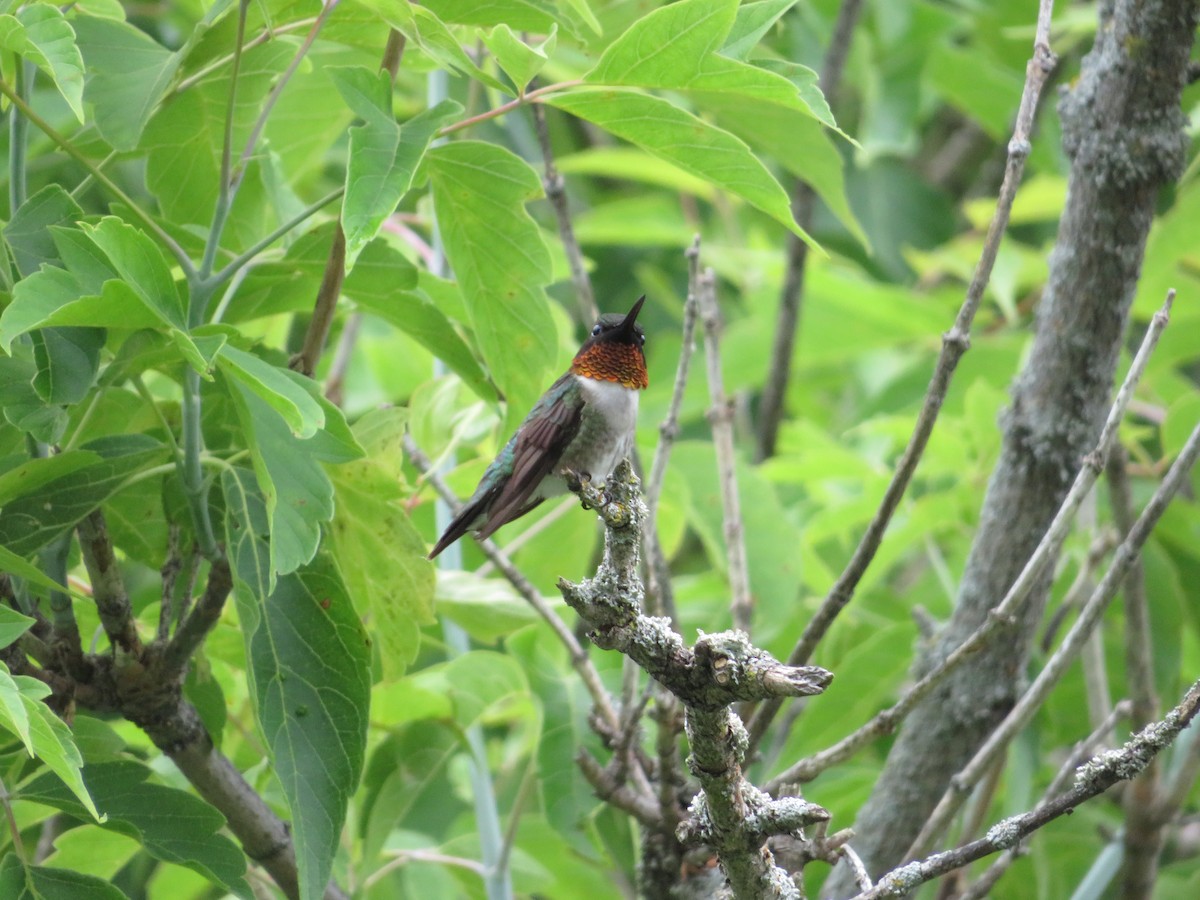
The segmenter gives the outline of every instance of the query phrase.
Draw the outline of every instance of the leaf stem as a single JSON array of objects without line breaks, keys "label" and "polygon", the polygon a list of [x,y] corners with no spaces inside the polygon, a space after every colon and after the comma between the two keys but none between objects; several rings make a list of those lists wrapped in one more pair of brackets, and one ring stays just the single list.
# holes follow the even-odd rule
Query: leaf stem
[{"label": "leaf stem", "polygon": [[[26,156],[28,141],[28,117],[15,111],[10,116],[9,198],[10,202],[9,215],[10,219],[24,203],[27,195],[26,166]],[[33,70],[32,65],[23,59],[19,59],[16,68],[16,91],[27,103]]]},{"label": "leaf stem", "polygon": [[[211,224],[205,245],[203,257],[196,278],[203,282],[211,274],[219,247],[221,237],[236,190],[231,178],[234,116],[249,0],[239,0],[237,28],[223,134],[218,190]],[[194,317],[199,301],[194,293],[190,296],[189,321]]]},{"label": "leaf stem", "polygon": [[0,778],[0,803],[3,807],[12,838],[13,846],[15,852],[22,865],[28,865],[28,859],[21,835],[20,830],[11,806],[11,798],[5,783]]},{"label": "leaf stem", "polygon": [[307,207],[291,219],[281,225],[241,254],[236,257],[228,264],[208,278],[203,284],[209,288],[214,289],[229,279],[258,254],[323,208],[344,194],[344,187],[339,187]]},{"label": "leaf stem", "polygon": [[543,96],[583,84],[583,80],[572,80],[550,84],[527,93],[490,110],[478,114],[446,126],[439,130],[438,136],[443,137],[476,124],[505,114],[528,103],[539,101]]}]

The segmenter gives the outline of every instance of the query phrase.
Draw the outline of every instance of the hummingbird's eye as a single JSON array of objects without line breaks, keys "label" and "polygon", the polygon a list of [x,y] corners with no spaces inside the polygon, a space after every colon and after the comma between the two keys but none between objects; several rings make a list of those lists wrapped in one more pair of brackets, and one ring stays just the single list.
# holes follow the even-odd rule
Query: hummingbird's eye
[{"label": "hummingbird's eye", "polygon": [[638,337],[640,346],[644,346],[645,342],[645,335],[640,333]]},{"label": "hummingbird's eye", "polygon": [[602,332],[602,327],[598,322],[593,328],[591,332],[591,336],[597,336]]}]

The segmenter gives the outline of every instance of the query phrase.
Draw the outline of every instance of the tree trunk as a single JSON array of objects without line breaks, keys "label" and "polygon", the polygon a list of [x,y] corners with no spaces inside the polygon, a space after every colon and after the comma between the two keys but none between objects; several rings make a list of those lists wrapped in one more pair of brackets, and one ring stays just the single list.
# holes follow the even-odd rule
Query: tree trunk
[{"label": "tree trunk", "polygon": [[[1102,3],[1096,45],[1084,60],[1080,79],[1060,103],[1065,149],[1072,163],[1068,195],[1028,364],[1014,383],[1012,405],[1005,418],[1002,455],[989,484],[977,535],[968,559],[954,615],[923,664],[928,667],[945,656],[981,624],[1006,593],[1041,538],[1087,452],[1093,448],[1108,407],[1119,353],[1159,190],[1177,179],[1185,159],[1186,141],[1180,99],[1197,20],[1197,0],[1122,1]],[[1042,616],[1049,585],[1048,577],[1033,593],[1016,626],[964,665],[908,717],[869,801],[860,812],[853,844],[874,877],[897,865],[950,782],[1012,706],[1020,691],[1032,637]],[[844,866],[832,876],[826,895],[847,896],[855,890]]]}]

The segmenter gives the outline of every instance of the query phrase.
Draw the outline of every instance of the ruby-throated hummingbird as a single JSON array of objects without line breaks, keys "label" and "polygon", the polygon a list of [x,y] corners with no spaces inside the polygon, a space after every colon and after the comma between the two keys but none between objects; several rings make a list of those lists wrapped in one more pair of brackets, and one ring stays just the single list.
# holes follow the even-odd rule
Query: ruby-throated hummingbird
[{"label": "ruby-throated hummingbird", "polygon": [[482,539],[533,509],[547,497],[566,492],[566,474],[580,478],[605,478],[633,449],[639,391],[649,385],[644,353],[645,335],[635,321],[646,297],[641,297],[627,314],[602,314],[566,372],[542,396],[484,474],[472,497],[454,518],[429,555],[430,560],[472,528]]}]

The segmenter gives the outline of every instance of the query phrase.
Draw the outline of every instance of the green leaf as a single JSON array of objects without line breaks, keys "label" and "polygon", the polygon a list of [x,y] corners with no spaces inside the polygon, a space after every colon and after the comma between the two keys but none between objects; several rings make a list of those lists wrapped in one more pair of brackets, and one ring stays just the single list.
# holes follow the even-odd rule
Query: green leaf
[{"label": "green leaf", "polygon": [[824,127],[813,118],[779,106],[750,98],[725,95],[705,95],[697,98],[708,112],[714,114],[719,125],[740,137],[760,152],[775,160],[793,175],[807,182],[854,237],[865,245],[867,237],[850,206],[846,192],[843,159]]},{"label": "green leaf", "polygon": [[[253,894],[245,880],[246,859],[243,853],[223,832],[227,821],[216,809],[192,793],[150,781],[153,771],[142,763],[126,760],[91,763],[84,770],[86,784],[96,805],[107,817],[102,827],[137,840],[154,859],[188,867],[215,884],[244,898],[252,898]],[[82,813],[80,805],[56,777],[42,775],[19,790],[18,795],[24,800],[45,804],[77,817]]]},{"label": "green leaf", "polygon": [[298,438],[309,438],[325,423],[324,412],[320,405],[292,380],[283,369],[273,366],[256,356],[225,344],[216,360],[219,370],[238,385],[253,393],[278,414]]},{"label": "green leaf", "polygon": [[20,687],[12,676],[6,664],[0,661],[0,725],[22,741],[29,756],[33,757],[35,753],[30,730],[29,716],[22,695]]},{"label": "green leaf", "polygon": [[116,271],[149,309],[157,315],[163,323],[181,330],[187,329],[186,309],[164,257],[155,242],[141,230],[113,216],[106,216],[96,225],[85,223],[81,226],[85,233],[106,256]]},{"label": "green leaf", "polygon": [[346,269],[351,270],[361,250],[375,237],[384,221],[395,209],[411,186],[416,169],[436,132],[447,120],[462,112],[461,104],[445,101],[399,125],[392,111],[392,85],[389,73],[358,67],[337,67],[328,70],[344,100],[365,123],[351,128],[342,219],[346,240]]},{"label": "green leaf", "polygon": [[272,591],[274,581],[270,560],[269,535],[269,519],[264,498],[253,472],[239,466],[221,472],[221,487],[226,509],[225,520],[226,544],[230,559],[235,591],[244,628],[251,632],[259,620],[258,607]]},{"label": "green leaf", "polygon": [[477,66],[463,48],[454,34],[438,16],[424,5],[415,5],[403,0],[359,0],[360,5],[370,9],[391,27],[402,33],[411,44],[425,54],[441,68],[461,73],[497,90],[508,92],[510,87]]},{"label": "green leaf", "polygon": [[353,429],[368,453],[365,459],[328,469],[335,488],[335,514],[329,530],[335,556],[349,595],[380,639],[380,653],[386,678],[397,678],[416,657],[420,639],[419,625],[433,623],[434,566],[426,557],[427,547],[410,520],[404,504],[407,493],[402,484],[403,437],[407,418],[405,410],[390,408],[366,414]]},{"label": "green leaf", "polygon": [[[184,92],[170,94],[154,112],[143,131],[139,145],[146,153],[146,185],[161,204],[162,214],[176,226],[197,225],[206,230],[211,222],[219,186],[221,154],[230,88],[231,66],[220,66]],[[238,98],[263,98],[294,55],[294,47],[286,41],[272,41],[249,49],[243,54],[238,76]],[[223,246],[243,246],[263,235],[264,196],[255,176],[247,176],[230,213]],[[261,108],[259,101],[239,102],[234,109],[233,148],[244,148]]]},{"label": "green leaf", "polygon": [[507,582],[490,578],[483,578],[466,571],[443,570],[438,573],[436,591],[438,613],[457,623],[475,640],[484,643],[492,643],[537,620],[537,613]]},{"label": "green leaf", "polygon": [[796,4],[796,0],[759,0],[759,2],[742,3],[738,6],[735,20],[720,50],[721,55],[744,61],[766,33],[781,17]]},{"label": "green leaf", "polygon": [[80,52],[75,42],[75,31],[59,9],[51,4],[30,4],[20,9],[16,15],[0,15],[0,48],[11,51],[33,63],[51,79],[80,123],[85,122],[82,104],[84,67]]},{"label": "green leaf", "polygon": [[0,403],[5,419],[20,431],[28,434],[34,439],[48,444],[57,442],[65,431],[68,421],[66,408],[58,405],[46,405],[34,390],[32,382],[36,370],[32,359],[20,359],[0,356]]},{"label": "green leaf", "polygon": [[537,227],[523,205],[541,193],[540,178],[524,161],[498,146],[471,141],[460,141],[432,149],[427,156],[437,215],[447,254],[468,307],[478,345],[493,378],[508,400],[510,410],[528,410],[545,387],[546,373],[556,354],[556,331],[542,287],[550,280],[550,256]]},{"label": "green leaf", "polygon": [[256,477],[265,500],[270,526],[270,567],[269,584],[274,585],[274,575],[292,572],[313,558],[320,541],[321,523],[329,520],[333,513],[333,489],[328,477],[305,441],[298,439],[271,406],[239,380],[227,379],[238,417],[248,441]]},{"label": "green leaf", "polygon": [[280,578],[277,587],[264,602],[256,628],[245,633],[258,721],[268,744],[273,765],[291,809],[302,899],[317,900],[323,895],[338,847],[347,807],[361,777],[366,741],[370,687],[370,647],[333,561],[323,557],[301,571]]},{"label": "green leaf", "polygon": [[77,327],[40,328],[31,334],[36,371],[32,383],[35,391],[48,404],[73,404],[83,399],[91,388],[99,369],[100,352],[104,345],[106,336],[104,329]]},{"label": "green leaf", "polygon": [[[22,578],[47,590],[65,593],[82,602],[92,602],[88,596],[68,586],[59,584],[47,576],[36,566],[24,558],[12,552],[5,546],[0,546],[0,571]],[[5,614],[20,615],[10,610],[5,609]]]},{"label": "green leaf", "polygon": [[113,279],[106,282],[98,295],[88,293],[74,272],[45,265],[41,270],[18,282],[14,289],[12,301],[0,316],[0,346],[10,353],[13,340],[20,335],[37,328],[52,326],[91,326],[129,329],[156,328],[162,325],[161,318],[148,309],[140,297],[124,282]]},{"label": "green leaf", "polygon": [[12,251],[12,257],[21,276],[30,276],[45,262],[57,259],[58,255],[50,228],[57,225],[72,224],[82,215],[82,210],[72,197],[58,184],[50,184],[38,191],[24,202],[3,230],[4,238]]},{"label": "green leaf", "polygon": [[555,10],[549,0],[492,0],[482,3],[477,0],[431,0],[422,4],[446,22],[489,26],[504,23],[517,30],[531,31],[537,33],[547,33],[555,24]]},{"label": "green leaf", "polygon": [[85,96],[94,109],[94,121],[102,137],[117,150],[129,151],[135,148],[147,123],[178,69],[180,56],[157,43],[145,31],[119,19],[80,15],[74,21],[80,49],[86,64],[87,80]]},{"label": "green leaf", "polygon": [[16,555],[26,556],[44,546],[100,505],[119,488],[128,477],[167,458],[166,448],[144,434],[98,440],[88,445],[91,449],[72,450],[50,458],[33,460],[0,477],[0,543]]},{"label": "green leaf", "polygon": [[[9,676],[17,688],[19,699],[23,706],[29,730],[26,746],[32,745],[32,755],[41,760],[74,797],[74,807],[81,817],[89,816],[102,824],[105,818],[97,809],[81,776],[83,761],[69,728],[42,700],[50,693],[49,687],[39,680],[28,676]],[[6,674],[8,668],[1,663]]]},{"label": "green leaf", "polygon": [[[265,261],[250,272],[227,311],[224,322],[235,323],[273,314],[311,310],[314,298],[321,282],[333,237],[334,223],[328,223],[302,235],[290,246],[282,260]],[[398,250],[381,238],[368,243],[342,286],[342,295],[360,303],[368,302],[384,306],[394,301],[396,293],[415,287],[417,283],[417,270]]]},{"label": "green leaf", "polygon": [[797,64],[765,60],[755,66],[717,53],[735,23],[737,0],[684,0],[660,8],[639,20],[607,48],[599,63],[584,77],[587,82],[598,85],[618,85],[680,90],[703,95],[727,96],[732,100],[750,98],[809,115],[836,130],[836,123],[818,86],[816,72]]},{"label": "green leaf", "polygon": [[935,43],[925,64],[924,73],[930,84],[964,115],[970,117],[992,140],[1003,141],[1009,136],[1014,116],[1021,97],[1023,79],[1015,73],[994,63],[976,48],[957,47],[950,42]]},{"label": "green leaf", "polygon": [[816,249],[821,249],[793,220],[787,193],[740,139],[659,98],[626,89],[611,89],[600,91],[578,91],[546,98],[546,102],[591,122],[661,158],[746,200],[781,223]]},{"label": "green leaf", "polygon": [[[15,641],[34,624],[35,620],[20,613],[6,606],[0,606],[0,648],[7,647]],[[12,574],[8,567],[3,564],[14,556],[0,546],[0,570],[8,574]],[[25,562],[18,557],[15,557],[21,562]]]},{"label": "green leaf", "polygon": [[0,864],[0,894],[9,900],[128,900],[127,895],[118,888],[99,878],[66,869],[32,865],[25,867],[15,853],[8,853]]},{"label": "green leaf", "polygon": [[510,78],[519,90],[523,90],[548,62],[548,54],[553,53],[557,40],[557,26],[553,27],[547,37],[537,46],[524,43],[507,25],[501,24],[481,36],[484,43],[495,58],[499,65]]},{"label": "green leaf", "polygon": [[496,392],[471,350],[444,313],[421,291],[394,291],[385,296],[374,293],[361,292],[356,298],[356,305],[361,309],[368,311],[403,331],[445,363],[450,370],[463,379],[479,397],[493,403],[497,398]]}]

